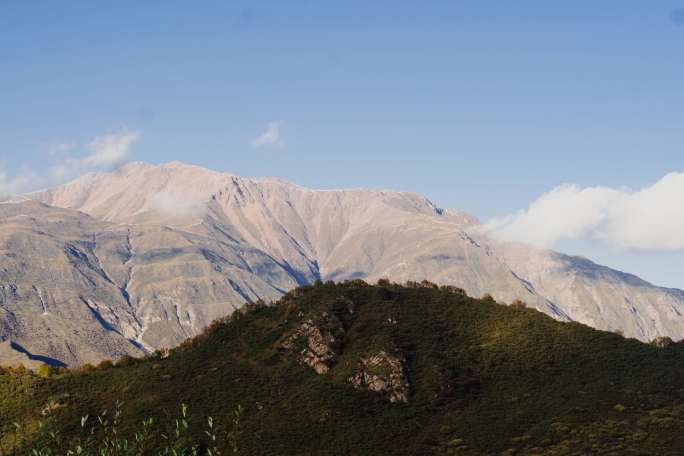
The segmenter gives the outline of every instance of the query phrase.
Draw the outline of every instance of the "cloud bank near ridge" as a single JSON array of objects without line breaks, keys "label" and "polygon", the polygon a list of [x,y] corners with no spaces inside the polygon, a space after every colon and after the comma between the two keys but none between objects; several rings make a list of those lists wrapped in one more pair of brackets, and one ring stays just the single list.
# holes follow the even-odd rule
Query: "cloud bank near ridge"
[{"label": "cloud bank near ridge", "polygon": [[128,158],[132,145],[142,137],[139,132],[123,129],[118,132],[97,136],[85,146],[89,153],[83,157],[73,157],[69,156],[64,158],[58,163],[52,166],[50,170],[50,174],[53,181],[62,182],[76,177],[87,172],[114,167],[124,163]]},{"label": "cloud bank near ridge", "polygon": [[14,175],[10,175],[0,167],[0,198],[23,193],[36,187],[43,180],[36,173],[29,168],[23,167],[19,172]]},{"label": "cloud bank near ridge", "polygon": [[528,208],[506,217],[491,220],[483,229],[501,240],[522,242],[545,248],[552,247],[554,243],[561,240],[584,239],[597,239],[617,248],[636,250],[684,250],[684,173],[674,172],[667,175],[652,185],[636,191],[606,187],[590,187],[582,188],[576,185],[561,185],[544,194],[530,204]]},{"label": "cloud bank near ridge", "polygon": [[40,174],[28,167],[22,167],[18,173],[10,175],[0,167],[0,198],[25,193],[46,187],[59,184],[88,172],[112,168],[127,161],[133,144],[141,138],[140,132],[123,129],[116,132],[97,136],[83,147],[88,153],[80,158],[67,154],[79,146],[75,143],[59,143],[48,148],[49,155],[58,156],[58,160],[51,165],[45,174]]}]

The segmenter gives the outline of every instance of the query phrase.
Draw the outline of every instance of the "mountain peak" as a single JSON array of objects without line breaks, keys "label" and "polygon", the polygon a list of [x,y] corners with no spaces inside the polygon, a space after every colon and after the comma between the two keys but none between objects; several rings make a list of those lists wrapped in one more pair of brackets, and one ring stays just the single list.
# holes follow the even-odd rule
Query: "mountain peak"
[{"label": "mountain peak", "polygon": [[[442,209],[423,196],[410,192],[361,188],[341,189],[313,189],[301,186],[278,177],[243,178],[229,173],[213,171],[207,168],[178,161],[172,161],[156,165],[137,161],[127,163],[112,171],[87,174],[78,179],[50,190],[32,194],[31,198],[50,205],[78,210],[108,221],[131,222],[143,217],[147,220],[160,223],[170,223],[166,217],[148,217],[152,212],[167,213],[176,207],[203,206],[220,193],[232,193],[232,188],[240,195],[247,191],[257,198],[266,197],[296,205],[298,201],[304,204],[319,204],[315,201],[336,201],[347,209],[363,207],[371,202],[376,207],[393,208],[399,212],[444,216],[453,220],[461,220],[461,224],[473,224],[474,218],[458,211]],[[197,211],[182,211],[192,213],[196,215]]]},{"label": "mountain peak", "polygon": [[196,165],[187,164],[184,162],[176,160],[174,160],[169,162],[163,163],[160,165],[161,167],[172,168],[190,167]]}]

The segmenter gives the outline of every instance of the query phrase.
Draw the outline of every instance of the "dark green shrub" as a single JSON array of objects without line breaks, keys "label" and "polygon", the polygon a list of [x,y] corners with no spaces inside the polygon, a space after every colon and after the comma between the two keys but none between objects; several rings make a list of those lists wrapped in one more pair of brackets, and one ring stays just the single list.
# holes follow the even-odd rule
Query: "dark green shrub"
[{"label": "dark green shrub", "polygon": [[111,360],[102,360],[96,367],[97,369],[102,370],[111,368],[115,365],[114,364]]},{"label": "dark green shrub", "polygon": [[517,299],[516,299],[511,302],[510,307],[516,309],[524,309],[528,306],[527,305],[524,301]]}]

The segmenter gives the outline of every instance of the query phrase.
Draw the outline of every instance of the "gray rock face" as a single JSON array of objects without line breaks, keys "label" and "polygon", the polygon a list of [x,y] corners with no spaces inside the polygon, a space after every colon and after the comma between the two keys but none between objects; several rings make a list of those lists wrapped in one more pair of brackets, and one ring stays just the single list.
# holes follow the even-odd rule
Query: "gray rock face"
[{"label": "gray rock face", "polygon": [[157,166],[134,162],[109,173],[91,174],[53,190],[32,194],[22,200],[0,203],[0,341],[14,341],[29,352],[75,365],[172,346],[195,334],[214,319],[231,313],[249,300],[273,300],[295,286],[315,280],[340,280],[361,278],[372,282],[384,277],[397,282],[426,280],[462,288],[473,297],[489,292],[499,301],[510,302],[517,299],[560,320],[576,320],[604,330],[621,330],[626,336],[649,340],[662,335],[677,340],[684,337],[684,291],[660,288],[637,278],[578,258],[524,246],[498,243],[486,235],[475,218],[455,211],[440,209],[423,197],[410,193],[363,190],[314,191],[274,179],[246,179],[176,162]]},{"label": "gray rock face", "polygon": [[380,351],[367,357],[360,359],[358,368],[356,373],[348,380],[354,387],[360,389],[366,389],[370,391],[386,395],[391,403],[399,402],[408,403],[408,398],[410,386],[406,372],[405,361],[397,356],[391,355],[384,351]]},{"label": "gray rock face", "polygon": [[[295,331],[286,337],[282,344],[284,348],[294,353],[299,362],[312,368],[317,374],[322,375],[329,373],[338,362],[338,358],[342,353],[342,344],[345,332],[342,324],[338,318],[325,311],[324,313],[315,319],[309,318],[299,325]],[[360,358],[355,372],[347,381],[357,389],[362,389],[385,395],[390,402],[407,402],[410,389],[405,359],[382,350],[365,357]],[[349,304],[348,311],[352,309],[353,305]]]},{"label": "gray rock face", "polygon": [[335,365],[341,346],[341,341],[344,334],[344,330],[341,323],[335,316],[325,313],[315,323],[313,319],[308,319],[300,325],[298,329],[283,342],[283,348],[299,351],[298,359],[304,364],[309,366],[319,374],[325,374]]}]

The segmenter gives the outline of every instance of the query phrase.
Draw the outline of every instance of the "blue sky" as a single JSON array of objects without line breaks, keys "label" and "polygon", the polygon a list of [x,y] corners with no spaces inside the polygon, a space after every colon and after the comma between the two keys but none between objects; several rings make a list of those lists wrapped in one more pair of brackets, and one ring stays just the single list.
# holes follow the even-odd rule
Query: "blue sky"
[{"label": "blue sky", "polygon": [[[267,1],[47,2],[4,1],[0,5],[0,169],[6,180],[30,174],[29,186],[45,185],[55,164],[77,162],[93,151],[92,138],[135,131],[129,158],[157,163],[180,160],[242,175],[276,175],[310,187],[334,188],[363,186],[421,192],[442,206],[469,211],[485,221],[515,216],[560,184],[635,190],[653,185],[669,173],[684,171],[684,1],[358,1],[275,0]],[[677,242],[608,242],[591,227],[578,235],[553,238],[552,246],[639,274],[659,284],[684,288],[684,254]],[[271,124],[271,136],[257,145],[255,141]]]}]

